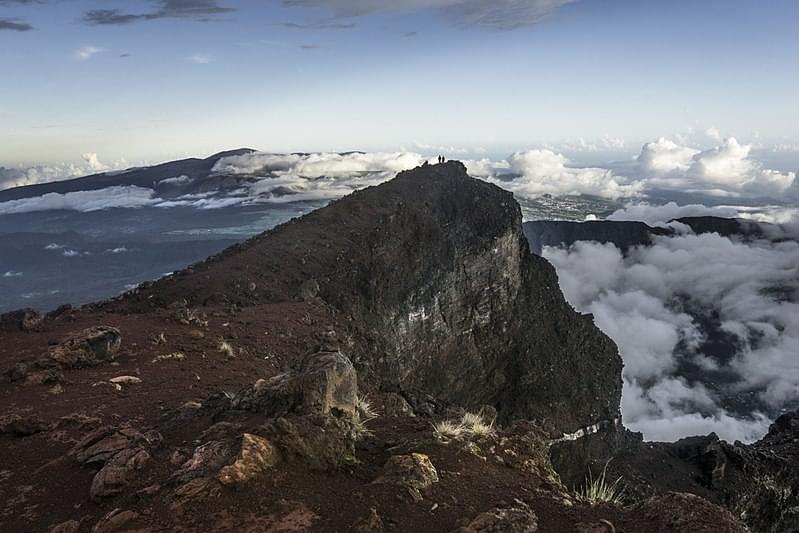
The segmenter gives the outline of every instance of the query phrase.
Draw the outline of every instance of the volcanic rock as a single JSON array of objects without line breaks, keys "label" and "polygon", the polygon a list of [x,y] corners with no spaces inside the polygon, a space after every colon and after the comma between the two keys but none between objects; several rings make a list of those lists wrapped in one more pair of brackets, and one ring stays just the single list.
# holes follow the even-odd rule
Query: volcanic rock
[{"label": "volcanic rock", "polygon": [[121,335],[118,329],[107,326],[94,326],[72,336],[51,349],[48,356],[66,368],[77,368],[94,366],[114,360],[121,344]]}]

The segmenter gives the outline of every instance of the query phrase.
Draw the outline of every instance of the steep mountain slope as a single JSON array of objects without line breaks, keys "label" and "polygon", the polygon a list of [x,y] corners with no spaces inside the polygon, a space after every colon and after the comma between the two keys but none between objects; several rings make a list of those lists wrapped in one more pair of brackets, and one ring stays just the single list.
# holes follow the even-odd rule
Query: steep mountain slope
[{"label": "steep mountain slope", "polygon": [[[228,250],[171,277],[144,286],[117,299],[75,310],[64,308],[45,316],[26,310],[0,316],[0,362],[2,366],[0,440],[5,451],[0,462],[0,529],[12,531],[403,531],[648,531],[743,532],[732,515],[696,497],[670,494],[631,506],[589,505],[568,492],[554,476],[547,454],[553,438],[572,439],[618,417],[621,361],[612,342],[564,301],[552,266],[530,253],[521,229],[521,212],[509,193],[468,177],[461,163],[449,163],[406,171],[389,183],[360,192]],[[480,428],[464,409],[479,413],[486,423],[498,414],[498,426]],[[457,433],[433,429],[431,422],[461,421]]]},{"label": "steep mountain slope", "polygon": [[108,309],[144,310],[186,299],[190,307],[211,304],[242,307],[317,298],[331,318],[346,319],[354,363],[380,388],[410,394],[432,394],[434,401],[473,407],[491,403],[503,418],[518,417],[548,419],[554,429],[569,432],[618,417],[621,362],[611,341],[594,327],[590,318],[576,314],[561,296],[553,268],[545,261],[530,254],[521,229],[521,213],[510,193],[469,177],[460,162],[403,172],[392,182],[351,195],[309,215],[253,239],[172,278],[160,281]]}]

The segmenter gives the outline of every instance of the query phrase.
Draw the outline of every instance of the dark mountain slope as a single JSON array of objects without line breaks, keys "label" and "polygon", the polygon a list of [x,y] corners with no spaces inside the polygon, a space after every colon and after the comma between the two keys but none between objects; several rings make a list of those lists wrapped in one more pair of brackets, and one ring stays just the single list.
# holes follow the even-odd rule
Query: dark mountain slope
[{"label": "dark mountain slope", "polygon": [[331,315],[346,321],[354,360],[371,383],[409,395],[431,395],[433,404],[494,405],[504,418],[518,417],[547,419],[554,428],[568,432],[618,417],[621,361],[612,342],[593,325],[591,317],[578,315],[564,300],[551,264],[529,253],[522,231],[520,209],[509,192],[468,177],[460,162],[403,172],[393,181],[354,194],[231,249],[172,278],[157,283],[107,308],[143,311],[186,299],[190,306],[222,305],[242,307],[317,298]]},{"label": "dark mountain slope", "polygon": [[49,193],[56,193],[63,194],[72,192],[96,190],[116,186],[135,186],[147,188],[152,188],[157,182],[166,178],[185,176],[191,179],[205,178],[209,176],[214,165],[223,157],[246,154],[255,151],[250,149],[239,149],[217,153],[204,159],[193,158],[169,162],[149,167],[135,168],[120,172],[102,173],[74,179],[24,186],[0,191],[0,202],[34,197]]}]

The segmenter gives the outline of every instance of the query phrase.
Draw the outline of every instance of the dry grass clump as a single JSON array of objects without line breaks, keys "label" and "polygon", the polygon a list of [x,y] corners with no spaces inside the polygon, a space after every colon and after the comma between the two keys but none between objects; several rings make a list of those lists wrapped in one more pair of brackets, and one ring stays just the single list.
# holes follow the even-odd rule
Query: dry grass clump
[{"label": "dry grass clump", "polygon": [[234,348],[232,344],[224,339],[220,338],[219,344],[217,348],[219,352],[224,354],[231,359],[236,357],[236,353]]},{"label": "dry grass clump", "polygon": [[586,480],[585,486],[577,492],[578,498],[588,503],[592,504],[607,503],[617,505],[622,504],[624,489],[621,485],[621,476],[612,482],[607,479],[607,475],[608,461],[605,465],[601,473],[598,477],[594,478],[590,468]]},{"label": "dry grass clump", "polygon": [[434,435],[441,440],[448,440],[462,437],[487,437],[495,434],[494,420],[486,421],[481,413],[472,413],[468,412],[463,415],[460,421],[446,420],[433,424]]},{"label": "dry grass clump", "polygon": [[463,426],[458,422],[448,420],[444,420],[433,424],[433,428],[435,437],[441,440],[446,440],[458,438],[463,434],[464,430]]},{"label": "dry grass clump", "polygon": [[368,397],[364,395],[358,395],[356,398],[356,410],[353,422],[355,439],[360,440],[374,435],[373,431],[367,427],[367,423],[379,417],[379,413],[375,410]]}]

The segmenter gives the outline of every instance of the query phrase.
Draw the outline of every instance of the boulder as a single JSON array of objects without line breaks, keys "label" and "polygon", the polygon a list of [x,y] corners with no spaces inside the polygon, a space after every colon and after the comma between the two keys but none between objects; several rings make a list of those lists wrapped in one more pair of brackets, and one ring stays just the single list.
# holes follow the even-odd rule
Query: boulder
[{"label": "boulder", "polygon": [[90,497],[94,502],[123,492],[134,478],[136,471],[141,470],[151,459],[150,454],[144,449],[139,447],[125,449],[118,453],[109,460],[94,477],[90,489]]},{"label": "boulder", "polygon": [[268,440],[245,432],[241,440],[241,449],[236,459],[233,463],[222,468],[216,478],[225,485],[241,484],[259,476],[266,470],[275,465],[277,461],[277,456],[275,448]]},{"label": "boulder", "polygon": [[272,416],[280,416],[288,414],[326,416],[331,415],[353,417],[356,411],[357,385],[357,374],[349,358],[339,351],[318,351],[305,357],[298,371],[279,375],[266,380],[258,380],[253,387],[240,392],[233,401],[233,407],[260,412]]},{"label": "boulder", "polygon": [[271,441],[275,443],[286,458],[298,461],[315,470],[327,470],[334,469],[342,465],[355,462],[355,439],[351,420],[329,416],[308,416],[281,417],[263,427]]},{"label": "boulder", "polygon": [[44,320],[45,316],[30,308],[26,308],[6,313],[0,315],[0,331],[29,331],[38,329]]},{"label": "boulder", "polygon": [[375,483],[391,484],[407,488],[416,501],[421,499],[421,492],[439,481],[438,473],[427,455],[419,453],[414,453],[407,455],[398,455],[390,457],[384,466],[382,476],[375,481]]},{"label": "boulder", "polygon": [[454,533],[534,533],[538,531],[538,520],[536,515],[527,505],[520,503],[516,506],[507,508],[495,508],[480,514],[476,517],[467,525],[456,530]]},{"label": "boulder", "polygon": [[236,451],[233,443],[224,441],[209,441],[195,448],[194,452],[189,460],[186,461],[172,476],[173,480],[183,484],[195,479],[216,477],[220,470],[231,463],[236,454]]},{"label": "boulder", "polygon": [[113,533],[118,531],[129,530],[132,522],[136,521],[139,517],[138,513],[131,511],[115,509],[100,519],[92,529],[92,533]]},{"label": "boulder", "polygon": [[384,393],[378,398],[382,401],[383,411],[383,415],[389,417],[412,417],[416,416],[413,408],[407,400],[402,395],[395,393]]},{"label": "boulder", "polygon": [[78,368],[95,366],[114,360],[121,344],[121,333],[117,328],[106,326],[95,326],[73,335],[49,350],[49,357],[65,368]]}]

